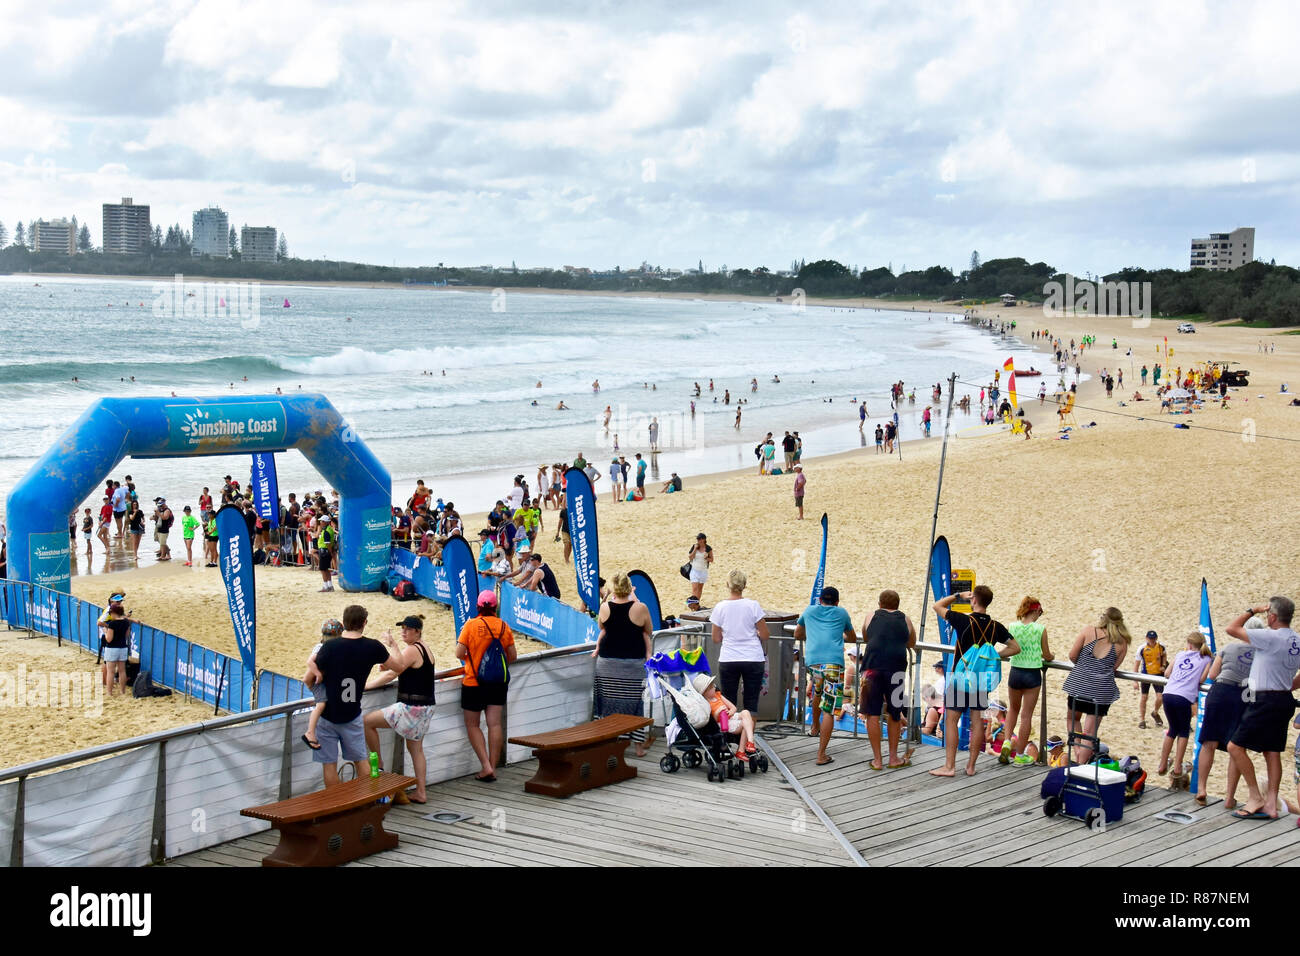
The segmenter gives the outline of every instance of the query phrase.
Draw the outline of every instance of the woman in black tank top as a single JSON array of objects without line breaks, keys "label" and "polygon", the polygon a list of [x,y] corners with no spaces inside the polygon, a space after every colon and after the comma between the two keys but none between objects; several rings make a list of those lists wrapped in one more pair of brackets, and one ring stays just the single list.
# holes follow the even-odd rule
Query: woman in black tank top
[{"label": "woman in black tank top", "polygon": [[384,668],[366,683],[366,691],[389,685],[396,677],[398,684],[397,702],[364,715],[364,730],[368,751],[380,754],[381,768],[383,759],[379,746],[378,730],[387,726],[405,740],[416,780],[415,793],[408,797],[404,792],[398,794],[395,803],[413,802],[423,804],[427,800],[426,787],[427,765],[422,740],[429,729],[434,711],[435,695],[435,670],[432,656],[422,641],[423,615],[410,615],[400,622],[404,647],[401,653],[407,668],[398,675]]},{"label": "woman in black tank top", "polygon": [[[646,605],[636,600],[628,574],[620,571],[611,576],[611,595],[601,606],[599,614],[600,634],[592,656],[597,658],[594,681],[596,718],[620,714],[644,716],[643,696],[646,677],[644,663],[651,653],[652,622]],[[630,734],[636,745],[636,756],[644,756],[648,746],[645,730],[639,730]]]}]

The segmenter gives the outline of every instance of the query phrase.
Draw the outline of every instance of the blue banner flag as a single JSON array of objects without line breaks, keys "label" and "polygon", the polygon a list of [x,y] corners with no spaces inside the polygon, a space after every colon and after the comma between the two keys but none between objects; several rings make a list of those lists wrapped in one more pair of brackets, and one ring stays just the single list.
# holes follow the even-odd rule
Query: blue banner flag
[{"label": "blue banner flag", "polygon": [[273,453],[258,453],[253,454],[252,485],[253,502],[257,515],[273,529],[277,529],[279,525],[278,489],[276,469]]},{"label": "blue banner flag", "polygon": [[[931,558],[931,583],[932,601],[936,602],[949,595],[952,575],[950,549],[945,537],[941,535],[934,542]],[[938,619],[938,626],[940,634],[940,643],[947,645],[953,644],[953,636],[949,625],[942,619]],[[945,668],[945,673],[951,670],[952,663],[949,659],[951,655],[942,654],[941,659]]]},{"label": "blue banner flag", "polygon": [[468,621],[477,614],[477,601],[479,593],[479,581],[473,552],[468,542],[461,535],[454,535],[445,544],[442,552],[443,562],[451,592],[451,602],[457,636]]},{"label": "blue banner flag", "polygon": [[646,572],[639,570],[632,570],[629,574],[636,598],[646,605],[649,612],[652,629],[658,630],[663,628],[663,624],[660,601],[653,581]]},{"label": "blue banner flag", "polygon": [[1214,631],[1211,617],[1206,579],[1202,578],[1199,628],[1206,640],[1212,655],[1216,654],[1217,650],[1215,642]]},{"label": "blue banner flag", "polygon": [[595,494],[589,479],[580,469],[570,468],[565,472],[567,507],[573,559],[578,591],[586,607],[593,613],[599,612],[599,562]]},{"label": "blue banner flag", "polygon": [[[1199,628],[1212,654],[1217,653],[1208,596],[1207,580],[1203,577],[1201,588]],[[1196,724],[1194,756],[1192,761],[1191,782],[1199,791],[1199,760],[1201,749],[1201,728],[1206,706],[1207,692],[1198,689],[1198,702]]]},{"label": "blue banner flag", "polygon": [[819,564],[815,578],[809,604],[818,605],[824,585],[826,560],[827,554],[828,524],[828,515],[824,512],[821,519],[822,539]]},{"label": "blue banner flag", "polygon": [[235,506],[227,504],[218,511],[216,519],[221,572],[226,588],[233,627],[243,664],[250,673],[255,672],[256,624],[256,608],[254,570],[252,560],[252,547],[247,525],[242,512]]}]

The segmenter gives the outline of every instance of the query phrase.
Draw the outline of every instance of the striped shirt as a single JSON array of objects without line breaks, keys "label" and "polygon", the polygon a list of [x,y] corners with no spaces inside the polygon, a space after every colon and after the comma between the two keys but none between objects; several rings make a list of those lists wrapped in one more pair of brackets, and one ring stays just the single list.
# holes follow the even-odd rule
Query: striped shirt
[{"label": "striped shirt", "polygon": [[1093,646],[1103,638],[1098,637],[1084,646],[1072,671],[1065,681],[1063,688],[1069,696],[1090,700],[1100,704],[1114,703],[1120,695],[1114,676],[1116,660],[1116,645],[1111,644],[1106,655],[1100,659],[1093,655]]}]

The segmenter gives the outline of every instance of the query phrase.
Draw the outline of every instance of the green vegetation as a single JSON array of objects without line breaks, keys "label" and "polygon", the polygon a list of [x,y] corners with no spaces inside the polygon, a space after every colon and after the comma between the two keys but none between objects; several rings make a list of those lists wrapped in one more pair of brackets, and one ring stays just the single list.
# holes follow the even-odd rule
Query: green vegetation
[{"label": "green vegetation", "polygon": [[[187,253],[185,232],[175,225],[167,238],[155,231],[156,249],[135,257],[92,252],[74,257],[33,253],[23,245],[22,223],[15,226],[14,244],[0,250],[0,272],[83,273],[122,276],[164,276],[178,273],[215,279],[243,278],[267,281],[309,281],[400,282],[566,290],[713,293],[787,297],[800,288],[807,296],[880,298],[901,301],[930,299],[962,305],[991,303],[1006,292],[1023,301],[1043,302],[1047,282],[1066,283],[1069,277],[1045,263],[1013,258],[982,261],[973,253],[970,268],[957,275],[944,265],[895,274],[888,266],[855,272],[835,259],[798,264],[795,275],[778,275],[765,267],[711,272],[696,270],[674,277],[648,270],[598,272],[553,270],[521,271],[512,267],[489,270],[434,267],[397,268],[351,262],[289,258],[281,236],[281,261],[273,263],[242,262],[237,253],[228,259],[193,258]],[[1221,321],[1237,318],[1256,328],[1300,324],[1300,270],[1256,262],[1229,272],[1125,269],[1103,281],[1151,283],[1150,307],[1153,314],[1183,321]]]}]

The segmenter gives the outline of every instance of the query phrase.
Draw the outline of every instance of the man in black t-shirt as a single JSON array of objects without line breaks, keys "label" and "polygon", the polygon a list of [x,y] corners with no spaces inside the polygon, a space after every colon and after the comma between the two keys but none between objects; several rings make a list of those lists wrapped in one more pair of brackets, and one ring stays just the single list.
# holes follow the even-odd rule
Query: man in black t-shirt
[{"label": "man in black t-shirt", "polygon": [[353,605],[345,608],[343,614],[343,634],[324,643],[315,656],[314,667],[325,690],[327,700],[315,734],[321,747],[313,752],[314,759],[323,765],[324,784],[326,788],[340,784],[337,764],[341,748],[343,759],[355,762],[356,778],[368,773],[363,717],[361,713],[361,698],[372,668],[378,664],[399,675],[407,666],[392,635],[384,634],[388,649],[378,641],[363,635],[368,613],[363,606]]},{"label": "man in black t-shirt", "polygon": [[[973,591],[947,596],[934,604],[935,614],[950,625],[955,637],[956,647],[945,688],[945,731],[944,735],[945,763],[943,768],[930,771],[933,776],[954,777],[959,738],[958,723],[963,712],[970,711],[970,738],[966,774],[973,777],[977,758],[984,746],[984,727],[981,714],[988,706],[993,687],[979,683],[972,689],[966,684],[963,675],[967,668],[958,664],[969,649],[978,644],[992,645],[1001,659],[1005,660],[1020,652],[1019,645],[1002,624],[988,616],[987,609],[993,598],[993,592],[986,585],[978,585]],[[969,601],[973,610],[969,615],[953,611],[949,608],[959,598]],[[985,675],[976,673],[977,678]]]}]

